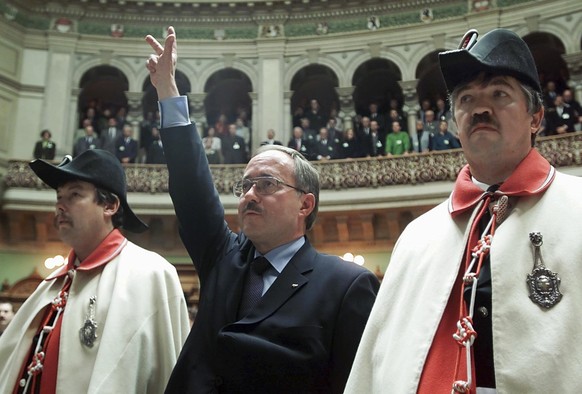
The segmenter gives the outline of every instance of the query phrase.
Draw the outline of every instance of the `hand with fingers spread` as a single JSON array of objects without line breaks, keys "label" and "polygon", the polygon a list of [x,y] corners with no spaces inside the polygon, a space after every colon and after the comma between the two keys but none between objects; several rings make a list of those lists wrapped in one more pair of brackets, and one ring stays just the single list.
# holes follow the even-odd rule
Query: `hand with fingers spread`
[{"label": "hand with fingers spread", "polygon": [[151,46],[155,53],[150,55],[146,62],[146,67],[150,74],[150,79],[158,94],[158,98],[160,101],[167,98],[180,96],[175,79],[175,71],[177,60],[177,55],[176,34],[174,29],[171,25],[167,30],[168,34],[163,47],[152,35],[147,35],[145,39],[147,43]]}]

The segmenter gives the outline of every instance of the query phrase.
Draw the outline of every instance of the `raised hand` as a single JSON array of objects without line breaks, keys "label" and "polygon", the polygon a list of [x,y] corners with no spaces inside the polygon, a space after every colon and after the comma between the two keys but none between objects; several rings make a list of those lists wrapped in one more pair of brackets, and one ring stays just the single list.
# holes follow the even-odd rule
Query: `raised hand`
[{"label": "raised hand", "polygon": [[179,96],[179,92],[175,80],[175,71],[177,60],[177,53],[176,34],[174,28],[170,26],[167,30],[168,34],[163,47],[151,34],[145,37],[146,42],[151,46],[155,53],[150,55],[146,62],[146,67],[150,74],[150,79],[158,94],[158,99],[161,100],[171,97]]}]

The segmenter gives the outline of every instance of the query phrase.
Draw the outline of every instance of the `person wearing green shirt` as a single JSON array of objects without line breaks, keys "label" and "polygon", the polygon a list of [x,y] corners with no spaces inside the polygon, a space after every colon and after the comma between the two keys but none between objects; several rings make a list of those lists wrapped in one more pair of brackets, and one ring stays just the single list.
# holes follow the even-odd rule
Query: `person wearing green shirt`
[{"label": "person wearing green shirt", "polygon": [[408,133],[401,130],[400,122],[394,121],[391,125],[392,129],[392,133],[388,134],[386,140],[386,152],[387,156],[395,156],[404,154],[408,154],[410,147],[410,139]]}]

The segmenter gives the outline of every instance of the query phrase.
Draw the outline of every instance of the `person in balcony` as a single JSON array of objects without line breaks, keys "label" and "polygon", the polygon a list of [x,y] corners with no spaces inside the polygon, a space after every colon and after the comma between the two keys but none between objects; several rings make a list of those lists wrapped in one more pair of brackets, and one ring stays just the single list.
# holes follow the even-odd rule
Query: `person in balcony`
[{"label": "person in balcony", "polygon": [[56,144],[51,140],[52,134],[47,128],[41,132],[40,137],[41,135],[41,140],[36,143],[34,150],[33,155],[35,159],[41,159],[52,160],[55,158],[56,148]]},{"label": "person in balcony", "polygon": [[124,164],[135,163],[137,157],[138,151],[138,143],[133,137],[133,129],[131,125],[126,123],[123,127],[122,134],[116,141],[116,155],[120,162]]},{"label": "person in balcony", "polygon": [[151,131],[151,142],[147,150],[146,157],[146,164],[165,164],[166,162],[163,150],[163,147],[158,127],[156,126],[152,126]]},{"label": "person in balcony", "polygon": [[408,133],[401,130],[399,122],[395,121],[391,125],[391,133],[387,135],[385,144],[386,154],[388,157],[404,155],[408,154],[410,150],[410,138]]},{"label": "person in balcony", "polygon": [[73,148],[73,157],[77,157],[82,153],[88,150],[97,149],[101,149],[101,141],[97,135],[95,134],[93,126],[88,123],[85,126],[85,136],[78,138]]},{"label": "person in balcony", "polygon": [[453,134],[448,131],[448,121],[444,120],[439,120],[439,131],[435,134],[431,136],[431,146],[430,151],[439,151],[451,149],[456,149],[461,147],[459,142]]}]

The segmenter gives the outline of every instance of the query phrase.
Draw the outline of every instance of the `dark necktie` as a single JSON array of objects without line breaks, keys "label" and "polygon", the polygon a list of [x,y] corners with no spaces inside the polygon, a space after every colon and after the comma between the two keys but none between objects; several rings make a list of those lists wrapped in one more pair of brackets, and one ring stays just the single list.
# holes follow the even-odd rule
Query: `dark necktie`
[{"label": "dark necktie", "polygon": [[263,274],[271,264],[265,257],[260,256],[251,262],[251,266],[247,276],[243,295],[239,309],[239,317],[244,317],[251,311],[258,302],[262,296],[263,288]]}]

